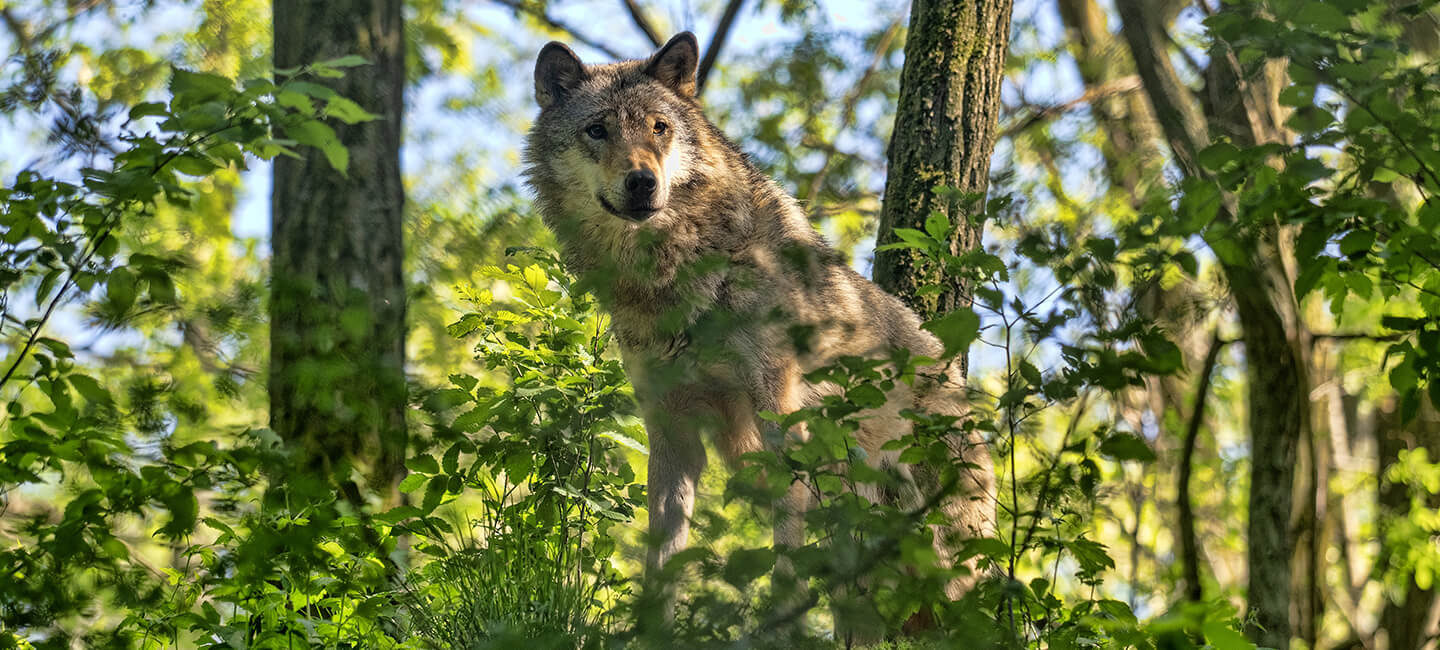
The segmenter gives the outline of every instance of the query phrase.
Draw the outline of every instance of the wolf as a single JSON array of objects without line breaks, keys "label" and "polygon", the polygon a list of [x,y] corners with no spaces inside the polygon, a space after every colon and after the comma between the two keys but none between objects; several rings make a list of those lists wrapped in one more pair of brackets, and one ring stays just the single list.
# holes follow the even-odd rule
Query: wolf
[{"label": "wolf", "polygon": [[[699,477],[706,464],[705,434],[733,466],[749,451],[776,450],[807,435],[802,425],[783,432],[761,412],[787,413],[816,404],[836,387],[806,383],[805,374],[847,356],[884,359],[896,349],[940,360],[943,346],[903,303],[854,271],[814,228],[795,200],[763,173],[704,114],[695,90],[699,44],[689,32],[677,35],[647,59],[587,66],[566,45],[552,41],[540,51],[533,74],[539,111],[524,148],[525,176],[545,225],[554,232],[567,268],[592,288],[611,317],[613,331],[649,435],[649,547],[646,560],[647,585],[669,590],[654,580],[667,560],[686,547]],[[956,366],[938,361],[912,385],[897,382],[885,405],[866,414],[856,439],[868,463],[900,477],[913,488],[890,496],[913,508],[935,489],[936,468],[905,464],[885,444],[911,432],[906,407],[950,416],[966,413],[963,380]],[[993,532],[995,507],[992,459],[981,435],[956,433],[947,442],[963,472],[963,490],[937,504],[948,522],[934,531],[940,558],[952,557],[956,537],[990,536]],[[805,543],[804,517],[811,493],[797,480],[773,505],[775,546],[795,549]],[[959,577],[946,588],[950,598],[959,597],[975,580]]]}]

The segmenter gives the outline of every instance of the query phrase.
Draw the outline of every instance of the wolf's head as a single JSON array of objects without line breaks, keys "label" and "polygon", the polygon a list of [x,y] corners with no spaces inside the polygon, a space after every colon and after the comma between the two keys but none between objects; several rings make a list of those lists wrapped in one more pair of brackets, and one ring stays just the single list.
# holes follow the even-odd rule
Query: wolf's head
[{"label": "wolf's head", "polygon": [[695,99],[698,44],[692,33],[679,33],[649,59],[587,66],[565,45],[552,41],[541,50],[535,68],[535,95],[541,111],[531,132],[527,149],[532,184],[548,183],[564,192],[562,209],[574,219],[618,220],[619,224],[644,222],[665,212],[673,188],[686,182],[695,172],[697,143],[706,124]]}]

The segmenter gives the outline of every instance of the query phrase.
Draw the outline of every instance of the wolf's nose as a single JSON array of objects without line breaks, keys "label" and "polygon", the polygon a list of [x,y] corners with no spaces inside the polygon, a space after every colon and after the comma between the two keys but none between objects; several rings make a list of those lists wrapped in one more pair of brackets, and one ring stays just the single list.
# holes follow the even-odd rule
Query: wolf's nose
[{"label": "wolf's nose", "polygon": [[655,174],[649,170],[642,169],[629,172],[626,177],[625,184],[627,191],[631,194],[637,196],[648,196],[654,193],[657,186],[657,180]]}]

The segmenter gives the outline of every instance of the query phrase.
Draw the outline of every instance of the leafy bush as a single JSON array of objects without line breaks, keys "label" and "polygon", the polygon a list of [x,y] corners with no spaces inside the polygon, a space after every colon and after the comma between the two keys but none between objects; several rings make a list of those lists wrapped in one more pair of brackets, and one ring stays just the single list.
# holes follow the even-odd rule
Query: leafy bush
[{"label": "leafy bush", "polygon": [[[450,648],[505,647],[525,638],[559,646],[592,643],[619,629],[612,608],[631,588],[617,569],[615,527],[632,521],[645,497],[625,454],[645,454],[643,434],[622,369],[609,348],[611,337],[591,295],[575,288],[551,252],[528,250],[535,263],[482,269],[492,288],[464,292],[474,309],[448,328],[453,337],[477,341],[475,350],[487,369],[497,372],[501,386],[483,385],[478,377],[451,375],[453,387],[434,391],[425,402],[434,411],[457,413],[435,432],[446,448],[438,462],[431,454],[414,457],[400,489],[424,494],[420,506],[402,506],[383,517],[401,522],[397,528],[415,534],[417,552],[439,558],[410,575],[416,583],[409,606],[422,635]],[[452,523],[436,512],[453,501],[457,506]]]}]

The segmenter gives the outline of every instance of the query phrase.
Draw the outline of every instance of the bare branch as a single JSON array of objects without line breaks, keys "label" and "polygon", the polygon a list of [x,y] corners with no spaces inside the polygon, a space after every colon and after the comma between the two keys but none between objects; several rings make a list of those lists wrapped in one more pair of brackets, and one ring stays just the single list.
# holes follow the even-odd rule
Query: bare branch
[{"label": "bare branch", "polygon": [[[853,124],[857,105],[870,80],[883,62],[891,44],[903,25],[903,17],[897,17],[890,25],[877,43],[872,59],[844,101],[842,107],[840,124],[836,132],[843,132]],[[833,145],[826,144],[826,157],[820,169],[813,178],[805,198],[811,202],[811,211],[812,219],[818,218],[821,213],[821,204],[817,199],[824,182],[830,171],[836,155],[840,153]]]},{"label": "bare branch", "polygon": [[1398,333],[1386,334],[1356,333],[1318,333],[1311,335],[1311,342],[1312,346],[1322,341],[1342,342],[1359,340],[1371,342],[1391,342],[1403,340],[1406,335]]},{"label": "bare branch", "polygon": [[728,37],[729,32],[736,19],[744,0],[730,0],[725,8],[699,65],[696,84],[696,92],[697,96],[703,93],[706,81],[715,62]]},{"label": "bare branch", "polygon": [[1220,352],[1226,344],[1217,331],[1213,336],[1211,345],[1205,358],[1196,391],[1196,397],[1186,431],[1178,477],[1177,496],[1184,577],[1187,600],[1198,603],[1203,601],[1203,593],[1200,580],[1198,542],[1195,527],[1195,515],[1190,496],[1190,481],[1200,425],[1204,418],[1205,407],[1213,374]]},{"label": "bare branch", "polygon": [[607,45],[548,15],[543,9],[523,0],[493,0],[498,4],[508,7],[518,13],[525,13],[539,20],[551,28],[567,33],[571,38],[616,60],[630,59]]},{"label": "bare branch", "polygon": [[1031,114],[1004,129],[999,134],[999,138],[1012,137],[1037,125],[1042,122],[1052,119],[1083,104],[1089,104],[1101,100],[1142,90],[1141,78],[1137,75],[1131,75],[1090,87],[1079,97],[1059,104],[1035,108]]},{"label": "bare branch", "polygon": [[638,4],[635,0],[622,0],[625,7],[630,14],[635,25],[647,38],[656,48],[660,47],[664,41],[660,33],[649,20],[643,9]]},{"label": "bare branch", "polygon": [[1155,115],[1165,134],[1177,163],[1188,176],[1205,179],[1205,173],[1196,160],[1199,150],[1209,143],[1204,128],[1206,122],[1194,93],[1183,84],[1166,54],[1168,39],[1163,25],[1155,24],[1154,16],[1147,11],[1144,0],[1122,0],[1115,3],[1122,20],[1122,32],[1148,93]]}]

